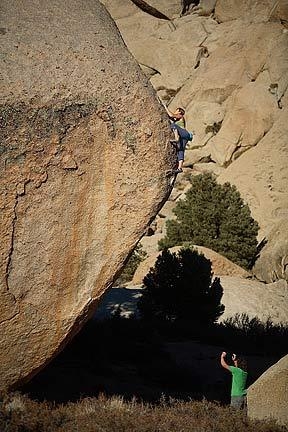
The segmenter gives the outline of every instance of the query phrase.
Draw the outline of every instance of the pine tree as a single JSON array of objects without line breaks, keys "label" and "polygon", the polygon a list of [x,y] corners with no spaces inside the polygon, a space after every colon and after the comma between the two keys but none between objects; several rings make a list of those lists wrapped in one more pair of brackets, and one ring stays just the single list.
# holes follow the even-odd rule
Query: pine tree
[{"label": "pine tree", "polygon": [[159,250],[188,242],[193,244],[210,248],[226,257],[237,264],[245,268],[251,268],[257,252],[257,235],[259,227],[257,223],[251,216],[250,210],[247,204],[245,204],[235,186],[226,183],[222,185],[218,184],[215,179],[211,174],[203,174],[192,178],[191,183],[191,187],[187,193],[185,199],[178,202],[174,210],[177,219],[167,221],[167,236],[159,242]]},{"label": "pine tree", "polygon": [[145,277],[143,281],[144,285],[143,294],[138,303],[138,308],[141,315],[144,319],[158,319],[171,322],[183,319],[190,321],[206,324],[215,322],[224,311],[224,307],[221,303],[223,291],[219,279],[215,278],[212,282],[211,262],[196,250],[186,249],[182,248],[178,254],[165,250],[158,257],[154,267],[149,272]]}]

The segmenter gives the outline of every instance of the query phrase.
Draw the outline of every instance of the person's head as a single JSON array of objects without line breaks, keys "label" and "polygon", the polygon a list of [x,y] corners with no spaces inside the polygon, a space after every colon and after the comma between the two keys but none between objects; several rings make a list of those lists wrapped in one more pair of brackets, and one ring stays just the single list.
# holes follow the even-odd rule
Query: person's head
[{"label": "person's head", "polygon": [[237,367],[245,371],[247,371],[247,364],[246,360],[242,357],[235,354],[233,354],[232,359],[235,367]]},{"label": "person's head", "polygon": [[178,107],[175,112],[175,116],[178,120],[183,118],[185,114],[185,110],[183,108],[179,107]]}]

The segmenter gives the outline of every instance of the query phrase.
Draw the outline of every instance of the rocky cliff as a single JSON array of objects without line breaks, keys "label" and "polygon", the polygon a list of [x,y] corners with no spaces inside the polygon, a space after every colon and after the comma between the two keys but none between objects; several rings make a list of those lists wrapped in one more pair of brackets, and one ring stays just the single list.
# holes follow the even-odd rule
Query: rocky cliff
[{"label": "rocky cliff", "polygon": [[[145,11],[136,8],[137,1],[122,0],[116,4],[111,0],[103,0],[116,22],[128,46],[149,78],[158,94],[173,109],[182,105],[186,110],[187,127],[194,132],[194,138],[186,154],[186,172],[195,174],[205,171],[210,171],[216,174],[220,183],[228,181],[236,186],[260,226],[259,241],[266,244],[253,272],[260,280],[269,283],[282,278],[288,280],[287,267],[288,241],[286,225],[288,218],[288,161],[287,130],[288,108],[287,103],[288,71],[288,10],[287,1],[263,0],[202,0],[198,2],[185,2],[174,0],[160,1],[148,0],[144,3],[158,9],[166,18],[159,19],[147,6]],[[164,221],[157,219],[162,226]]]},{"label": "rocky cliff", "polygon": [[174,163],[169,142],[169,124],[164,110],[156,98],[156,93],[127,49],[113,21],[103,6],[95,0],[46,1],[42,0],[2,0],[1,7],[2,70],[4,81],[1,97],[2,142],[0,148],[1,234],[0,287],[0,387],[12,387],[32,375],[55,355],[93,312],[101,295],[111,284],[130,252],[160,208],[170,191],[170,178],[167,172]]}]

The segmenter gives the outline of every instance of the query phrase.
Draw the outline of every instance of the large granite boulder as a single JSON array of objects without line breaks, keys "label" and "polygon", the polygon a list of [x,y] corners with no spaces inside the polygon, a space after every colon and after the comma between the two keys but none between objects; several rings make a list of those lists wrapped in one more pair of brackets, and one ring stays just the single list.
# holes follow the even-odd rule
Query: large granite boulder
[{"label": "large granite boulder", "polygon": [[103,6],[97,0],[37,1],[2,0],[1,7],[2,66],[4,81],[1,98],[2,141],[0,146],[1,216],[0,300],[1,310],[0,333],[0,388],[15,386],[35,373],[55,355],[92,314],[101,295],[112,283],[127,257],[169,194],[171,187],[167,171],[175,163],[169,141],[170,131],[166,113],[155,96],[155,92],[126,48],[116,26]]},{"label": "large granite boulder", "polygon": [[288,412],[287,408],[288,404],[288,354],[262,374],[259,379],[250,386],[247,393],[248,416],[252,419],[261,420],[273,419],[280,425],[288,427]]},{"label": "large granite boulder", "polygon": [[121,0],[121,2],[116,2],[112,0],[100,0],[100,1],[111,15],[112,16],[114,21],[118,21],[117,20],[122,18],[126,19],[138,13],[139,13],[139,8],[130,0]]}]

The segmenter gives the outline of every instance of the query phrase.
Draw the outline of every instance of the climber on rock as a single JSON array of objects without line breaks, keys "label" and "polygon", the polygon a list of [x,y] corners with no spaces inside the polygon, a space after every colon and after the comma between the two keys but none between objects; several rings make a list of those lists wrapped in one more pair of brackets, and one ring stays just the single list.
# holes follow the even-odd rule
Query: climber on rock
[{"label": "climber on rock", "polygon": [[176,174],[183,172],[184,155],[186,147],[188,141],[192,141],[193,137],[192,133],[187,131],[185,127],[185,110],[179,106],[175,112],[170,111],[164,104],[164,106],[171,122],[171,128],[174,134],[174,140],[170,140],[170,143],[176,148],[178,164],[177,169],[172,172]]}]

